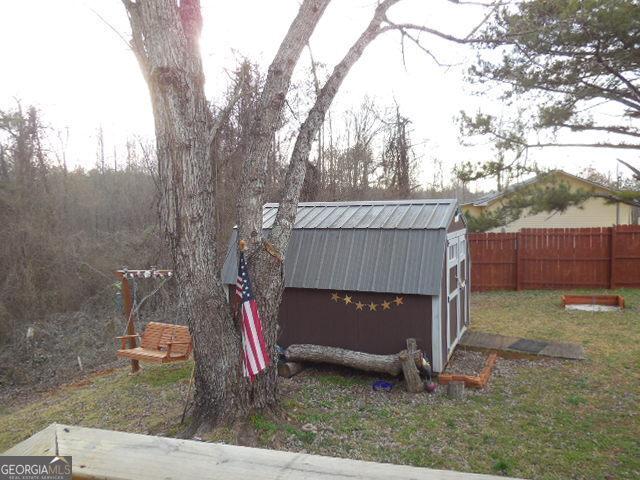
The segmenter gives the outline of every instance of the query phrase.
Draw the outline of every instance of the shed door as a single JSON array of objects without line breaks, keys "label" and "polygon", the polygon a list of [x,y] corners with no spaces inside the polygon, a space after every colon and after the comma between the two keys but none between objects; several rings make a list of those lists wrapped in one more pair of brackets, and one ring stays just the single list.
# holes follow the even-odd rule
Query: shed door
[{"label": "shed door", "polygon": [[458,327],[459,297],[458,279],[459,257],[459,250],[458,237],[448,238],[447,257],[447,342],[448,350],[451,350],[457,337]]},{"label": "shed door", "polygon": [[466,285],[467,281],[466,277],[467,273],[466,243],[465,230],[450,235],[447,242],[447,317],[447,338],[448,354],[455,345],[459,337],[467,323],[467,289]]},{"label": "shed door", "polygon": [[468,272],[468,268],[466,236],[461,236],[458,241],[459,249],[458,285],[459,295],[459,311],[458,336],[469,323],[468,314],[468,280],[467,276]]}]

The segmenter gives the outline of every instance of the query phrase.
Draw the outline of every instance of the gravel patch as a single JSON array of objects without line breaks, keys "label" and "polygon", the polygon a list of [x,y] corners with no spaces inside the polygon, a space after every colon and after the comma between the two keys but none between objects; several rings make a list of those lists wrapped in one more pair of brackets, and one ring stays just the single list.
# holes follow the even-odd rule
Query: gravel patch
[{"label": "gravel patch", "polygon": [[459,348],[455,350],[446,368],[444,372],[450,374],[479,375],[484,367],[488,355],[487,353],[463,350]]}]

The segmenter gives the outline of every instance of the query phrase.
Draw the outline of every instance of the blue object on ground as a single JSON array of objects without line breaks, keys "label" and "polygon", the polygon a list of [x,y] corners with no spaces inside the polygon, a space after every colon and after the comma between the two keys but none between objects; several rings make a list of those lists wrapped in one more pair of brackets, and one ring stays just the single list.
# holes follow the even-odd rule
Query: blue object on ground
[{"label": "blue object on ground", "polygon": [[372,387],[374,391],[391,391],[394,385],[390,382],[383,380],[378,380],[373,383]]}]

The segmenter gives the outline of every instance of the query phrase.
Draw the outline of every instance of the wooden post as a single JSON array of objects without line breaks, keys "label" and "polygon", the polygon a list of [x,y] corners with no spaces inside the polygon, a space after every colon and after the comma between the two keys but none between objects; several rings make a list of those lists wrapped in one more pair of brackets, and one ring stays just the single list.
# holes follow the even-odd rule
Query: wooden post
[{"label": "wooden post", "polygon": [[516,255],[516,290],[518,291],[522,290],[522,277],[524,272],[523,269],[523,263],[521,258],[522,236],[519,230],[516,234],[516,247],[515,251]]},{"label": "wooden post", "polygon": [[610,227],[610,257],[609,268],[610,272],[609,287],[611,289],[616,289],[615,274],[616,242],[617,242],[617,226]]},{"label": "wooden post", "polygon": [[412,338],[406,340],[407,346],[407,350],[402,351],[399,355],[407,389],[410,393],[419,393],[424,391],[425,387],[417,369],[414,358],[414,354],[418,351],[416,340]]},{"label": "wooden post", "polygon": [[465,393],[465,383],[462,381],[452,381],[447,384],[447,396],[450,398],[459,400],[464,399]]},{"label": "wooden post", "polygon": [[[123,301],[123,313],[127,322],[127,328],[126,335],[135,335],[135,325],[134,320],[132,295],[131,286],[125,274],[120,274],[121,278],[121,290]],[[134,373],[138,372],[140,368],[138,360],[131,360],[131,372]],[[128,339],[129,348],[136,348],[136,341],[133,337]]]}]

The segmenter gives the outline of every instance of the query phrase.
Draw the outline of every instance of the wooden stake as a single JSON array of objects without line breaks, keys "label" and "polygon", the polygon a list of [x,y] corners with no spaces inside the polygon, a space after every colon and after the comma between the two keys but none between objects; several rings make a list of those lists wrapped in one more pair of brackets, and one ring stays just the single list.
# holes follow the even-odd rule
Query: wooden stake
[{"label": "wooden stake", "polygon": [[407,350],[401,352],[399,356],[402,365],[402,369],[406,383],[407,391],[414,393],[419,393],[425,390],[424,383],[420,377],[414,358],[415,353],[418,352],[416,340],[411,338],[406,340],[407,346]]},{"label": "wooden stake", "polygon": [[[126,335],[135,335],[135,327],[132,296],[131,286],[125,273],[118,273],[121,277],[121,290],[123,301],[123,311],[125,318],[127,321],[127,328]],[[140,369],[138,360],[131,360],[131,373],[136,373]],[[129,348],[136,348],[136,342],[135,338],[131,337],[128,340]]]},{"label": "wooden stake", "polygon": [[462,381],[452,381],[447,384],[447,397],[454,399],[463,399],[465,395],[465,383]]}]

